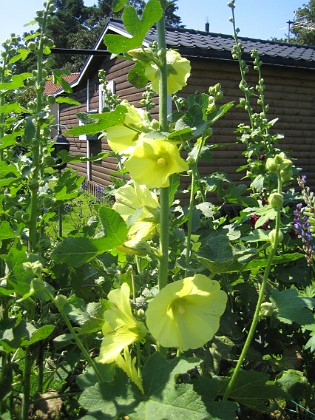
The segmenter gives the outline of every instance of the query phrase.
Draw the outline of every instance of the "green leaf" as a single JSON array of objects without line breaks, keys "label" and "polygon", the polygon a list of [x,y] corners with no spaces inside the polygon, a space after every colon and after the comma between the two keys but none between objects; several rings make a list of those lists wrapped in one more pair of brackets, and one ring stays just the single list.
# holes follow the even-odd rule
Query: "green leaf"
[{"label": "green leaf", "polygon": [[218,394],[219,388],[219,381],[216,379],[210,379],[203,376],[199,376],[197,380],[193,385],[195,390],[197,394],[201,396],[209,414],[208,418],[212,420],[228,420],[235,419],[238,406],[235,402],[229,401],[215,401]]},{"label": "green leaf", "polygon": [[286,393],[289,394],[290,398],[296,400],[296,401],[303,400],[308,397],[310,397],[312,393],[312,389],[308,380],[304,375],[303,372],[292,369],[282,372],[280,378],[277,379],[277,382]]},{"label": "green leaf", "polygon": [[221,118],[234,106],[234,102],[229,102],[219,107],[219,109],[214,109],[216,110],[209,114],[208,114],[207,118],[210,123],[210,125],[213,125],[217,120]]},{"label": "green leaf", "polygon": [[16,102],[12,102],[4,105],[0,106],[0,114],[4,114],[17,113],[15,114],[26,112],[26,109]]},{"label": "green leaf", "polygon": [[26,49],[22,48],[24,49],[18,49],[18,54],[11,58],[10,63],[11,64],[13,64],[20,60],[25,61],[28,56],[31,52],[30,50]]},{"label": "green leaf", "polygon": [[127,234],[128,230],[126,224],[118,212],[109,207],[103,206],[99,208],[99,216],[105,232],[105,236],[114,240],[115,240],[117,246],[123,243],[126,239]]},{"label": "green leaf", "polygon": [[114,0],[112,6],[112,11],[116,13],[120,11],[125,7],[128,2],[128,0]]},{"label": "green leaf", "polygon": [[163,16],[163,11],[159,0],[149,0],[146,4],[143,13],[142,18],[139,18],[136,9],[130,6],[125,7],[122,17],[123,22],[127,31],[132,37],[126,37],[116,34],[105,34],[104,41],[109,51],[115,54],[119,54],[124,53],[132,49],[141,47],[148,30]]},{"label": "green leaf", "polygon": [[20,73],[22,74],[14,75],[12,77],[12,81],[10,82],[4,83],[0,83],[0,91],[9,91],[18,89],[22,87],[24,87],[24,81],[28,78],[32,77],[32,74],[30,73]]},{"label": "green leaf", "polygon": [[82,104],[81,103],[72,98],[59,96],[56,100],[56,103],[65,103],[70,105],[74,105],[78,106]]},{"label": "green leaf", "polygon": [[183,118],[183,122],[187,124],[189,127],[194,128],[204,123],[203,116],[202,107],[198,104],[194,104],[194,105],[190,107],[188,111]]},{"label": "green leaf", "polygon": [[30,291],[31,282],[34,276],[31,271],[24,271],[23,263],[29,261],[26,248],[18,249],[13,246],[7,254],[1,256],[7,265],[7,270],[6,279],[8,283],[9,288],[13,289],[18,297],[23,296]]},{"label": "green leaf", "polygon": [[35,136],[36,131],[36,127],[34,121],[34,117],[30,116],[25,119],[25,142],[29,144],[30,143],[31,143]]},{"label": "green leaf", "polygon": [[183,419],[203,419],[208,418],[208,412],[201,398],[194,390],[192,384],[177,384],[176,381],[180,374],[184,374],[198,365],[200,361],[191,361],[177,358],[169,361],[164,359],[159,353],[154,353],[143,368],[143,383],[145,395],[145,399],[139,405],[129,416],[130,420],[169,419],[179,417]]},{"label": "green leaf", "polygon": [[130,84],[131,84],[138,89],[144,88],[148,82],[148,80],[146,76],[145,75],[145,71],[143,66],[141,62],[136,62],[136,63],[129,72],[128,75],[128,80]]},{"label": "green leaf", "polygon": [[103,131],[107,128],[124,122],[124,116],[127,111],[126,107],[122,105],[118,105],[114,111],[98,114],[93,115],[88,117],[97,122],[91,124],[87,124],[82,126],[78,126],[66,131],[66,135],[71,134],[69,135],[78,136],[84,134],[90,135],[97,134]]},{"label": "green leaf", "polygon": [[55,329],[55,325],[45,325],[36,330],[30,335],[29,339],[25,339],[21,341],[21,346],[29,346],[37,342],[45,339],[49,337]]},{"label": "green leaf", "polygon": [[[87,366],[87,368],[85,372],[77,376],[76,381],[79,387],[83,390],[87,388],[95,385],[98,381],[94,370],[91,366]],[[115,364],[101,364],[96,362],[98,370],[102,377],[102,382],[113,382],[115,374],[115,368],[116,370]]]},{"label": "green leaf", "polygon": [[110,243],[105,237],[105,240],[97,239],[90,239],[82,237],[83,238],[67,238],[53,251],[52,256],[53,260],[58,263],[64,263],[68,264],[73,267],[79,267],[90,261],[99,255],[108,250],[112,248]]},{"label": "green leaf", "polygon": [[[293,253],[281,254],[283,255],[273,257],[273,265],[283,264],[303,258],[304,256],[303,254],[296,252],[297,253]],[[261,259],[256,259],[249,262],[243,267],[243,270],[249,271],[259,267],[262,268],[266,267],[268,263],[268,259],[264,258],[259,258]]]},{"label": "green leaf", "polygon": [[230,241],[227,234],[223,234],[222,232],[216,232],[209,235],[206,245],[202,247],[196,255],[197,259],[201,263],[214,274],[219,273],[241,271],[243,265],[238,261],[242,257],[251,258],[257,251],[239,247],[239,249],[233,246]]},{"label": "green leaf", "polygon": [[278,319],[283,322],[288,324],[292,324],[292,322],[296,322],[301,325],[312,324],[314,323],[315,319],[313,312],[315,305],[315,298],[305,298],[298,295],[298,291],[296,289],[292,288],[287,290],[279,291],[272,288],[270,300],[274,305],[276,309],[276,314]]},{"label": "green leaf", "polygon": [[96,239],[90,239],[85,237],[73,238],[67,238],[52,252],[52,257],[55,262],[68,264],[73,267],[79,267],[90,261],[97,256],[122,244],[126,240],[128,229],[126,224],[120,215],[114,210],[110,208],[101,207],[99,211],[100,217],[105,233],[104,237],[100,237]]},{"label": "green leaf", "polygon": [[18,131],[15,131],[12,133],[4,135],[0,140],[0,150],[4,149],[11,146],[12,144],[13,146],[16,142],[17,137],[21,136],[23,133],[22,129]]},{"label": "green leaf", "polygon": [[60,204],[65,201],[68,201],[78,196],[80,189],[80,187],[85,177],[78,177],[76,173],[75,173],[70,170],[65,170],[58,178],[57,183],[54,187],[54,194],[57,204]]},{"label": "green leaf", "polygon": [[52,72],[53,80],[53,84],[57,86],[57,85],[61,85],[62,89],[67,93],[71,93],[72,90],[70,85],[69,82],[66,81],[63,76],[70,75],[70,71],[68,70],[53,69]]},{"label": "green leaf", "polygon": [[72,162],[93,162],[98,161],[107,157],[110,154],[107,152],[102,152],[94,156],[88,158],[82,155],[71,156],[67,151],[63,150],[58,153],[58,154],[62,159],[62,161],[67,163]]},{"label": "green leaf", "polygon": [[0,224],[0,240],[8,239],[17,237],[17,233],[13,230],[9,222],[5,221],[2,221]]},{"label": "green leaf", "polygon": [[142,395],[139,389],[134,385],[129,383],[128,379],[124,372],[120,369],[116,369],[115,379],[112,383],[103,382],[87,388],[83,391],[79,399],[80,405],[87,410],[89,415],[99,419],[110,420],[120,418],[132,412],[142,399]]},{"label": "green leaf", "polygon": [[5,161],[0,161],[0,186],[5,186],[9,185],[20,178],[20,175],[16,167],[13,163],[8,163]]},{"label": "green leaf", "polygon": [[[266,373],[254,371],[240,371],[229,395],[229,397],[241,404],[253,410],[260,412],[265,412],[272,411],[274,407],[273,406],[272,401],[280,398],[283,399],[286,395],[277,384],[269,381],[269,377]],[[221,389],[222,396],[225,390]]]},{"label": "green leaf", "polygon": [[242,241],[249,242],[268,242],[270,241],[269,236],[267,232],[261,229],[256,229],[251,232],[250,232],[248,236],[242,237]]},{"label": "green leaf", "polygon": [[305,330],[310,331],[310,337],[306,344],[305,345],[305,349],[309,349],[312,353],[315,352],[315,324],[310,324],[312,325],[307,325],[302,329]]},{"label": "green leaf", "polygon": [[108,310],[109,304],[107,300],[102,300],[99,302],[91,302],[86,304],[83,299],[78,298],[76,295],[72,295],[67,301],[66,305],[63,307],[63,311],[68,315],[70,319],[80,326],[79,332],[82,334],[90,333],[100,331],[104,323],[104,313],[107,308]]}]

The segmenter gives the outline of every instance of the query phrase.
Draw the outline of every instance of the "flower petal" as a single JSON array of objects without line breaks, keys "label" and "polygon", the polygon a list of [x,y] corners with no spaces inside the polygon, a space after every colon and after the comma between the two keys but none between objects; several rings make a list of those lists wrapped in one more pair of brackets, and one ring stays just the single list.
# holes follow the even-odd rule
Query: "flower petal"
[{"label": "flower petal", "polygon": [[128,160],[125,163],[125,167],[129,172],[132,179],[137,183],[145,185],[149,188],[161,188],[169,186],[169,177],[175,173],[180,173],[188,169],[188,165],[181,157],[176,145],[166,140],[152,139],[144,137],[140,137]]},{"label": "flower petal", "polygon": [[220,318],[225,309],[227,298],[226,293],[220,289],[219,283],[203,275],[198,274],[193,277],[186,278],[167,285],[152,300],[149,304],[146,313],[146,320],[149,331],[159,344],[165,347],[176,347],[182,350],[192,349],[200,347],[212,338],[218,329]]}]

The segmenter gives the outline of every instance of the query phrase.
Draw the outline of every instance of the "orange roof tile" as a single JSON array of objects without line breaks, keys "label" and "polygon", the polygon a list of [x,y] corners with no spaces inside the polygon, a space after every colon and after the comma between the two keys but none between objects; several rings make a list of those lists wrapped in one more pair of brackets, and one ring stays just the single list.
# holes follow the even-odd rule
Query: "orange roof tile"
[{"label": "orange roof tile", "polygon": [[[55,86],[52,79],[50,80],[48,80],[45,84],[45,88],[44,93],[48,95],[52,95],[56,93],[60,90],[62,90],[62,88],[60,84],[56,85]],[[75,72],[68,75],[64,75],[63,78],[65,80],[70,84],[77,80],[80,74],[79,72]]]}]

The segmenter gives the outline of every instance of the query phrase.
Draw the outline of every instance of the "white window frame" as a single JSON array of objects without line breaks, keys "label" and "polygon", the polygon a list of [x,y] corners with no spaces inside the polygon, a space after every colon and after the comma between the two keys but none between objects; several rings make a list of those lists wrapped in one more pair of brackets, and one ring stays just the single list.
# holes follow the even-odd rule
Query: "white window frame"
[{"label": "white window frame", "polygon": [[[99,113],[102,113],[102,109],[104,108],[104,104],[105,100],[106,92],[104,91],[103,84],[100,84],[99,87]],[[111,93],[115,94],[115,81],[113,80],[111,80],[107,82],[107,91],[108,89]]]}]

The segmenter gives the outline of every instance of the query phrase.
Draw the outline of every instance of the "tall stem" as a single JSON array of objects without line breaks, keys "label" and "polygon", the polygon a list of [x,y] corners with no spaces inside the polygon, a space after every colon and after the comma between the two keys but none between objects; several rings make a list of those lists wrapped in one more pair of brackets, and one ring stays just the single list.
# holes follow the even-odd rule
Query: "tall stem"
[{"label": "tall stem", "polygon": [[46,294],[49,298],[54,304],[60,313],[63,319],[73,338],[80,349],[82,353],[85,357],[87,361],[92,367],[94,371],[99,382],[103,381],[101,373],[99,371],[97,366],[95,362],[91,357],[89,353],[79,338],[70,322],[66,313],[64,312],[63,307],[64,302],[63,304],[62,298],[59,302],[58,297],[55,299],[54,297],[48,289],[44,289]]},{"label": "tall stem", "polygon": [[31,352],[29,347],[28,346],[25,352],[24,374],[24,393],[23,397],[22,414],[22,420],[26,420],[30,417],[28,415],[30,403],[30,392],[31,386],[30,388],[31,379],[32,359]]},{"label": "tall stem", "polygon": [[[192,223],[194,207],[195,187],[196,180],[199,174],[198,171],[198,164],[202,148],[207,138],[205,135],[200,141],[198,147],[197,154],[194,165],[192,167],[191,186],[189,206],[189,209],[187,225],[187,232],[186,255],[186,263],[188,267],[191,251],[191,245]],[[186,276],[188,273],[186,269]]]},{"label": "tall stem", "polygon": [[[234,371],[231,377],[223,397],[223,401],[228,398],[232,390],[242,365],[245,358],[249,349],[256,330],[259,319],[261,305],[265,296],[266,288],[270,272],[272,266],[272,262],[276,252],[279,240],[280,224],[280,214],[281,210],[277,209],[276,217],[275,232],[275,236],[271,249],[267,263],[264,273],[254,314],[251,326],[250,327],[248,335]],[[282,183],[279,176],[278,178],[278,193],[281,193],[282,189]]]},{"label": "tall stem", "polygon": [[37,227],[38,211],[38,190],[43,171],[42,158],[42,154],[45,143],[42,133],[43,123],[43,118],[42,113],[45,103],[44,98],[45,80],[44,69],[45,71],[44,58],[44,50],[46,46],[46,35],[48,22],[52,0],[46,2],[46,9],[42,20],[40,21],[41,31],[38,49],[36,54],[37,64],[36,80],[35,84],[36,88],[36,105],[34,118],[35,132],[31,150],[32,154],[32,176],[30,177],[29,186],[31,198],[30,207],[29,238],[31,251],[35,249],[37,245],[38,235]]},{"label": "tall stem", "polygon": [[[169,237],[169,187],[165,188],[162,188],[160,192],[160,204],[161,208],[160,217],[160,260],[158,286],[160,291],[168,282],[168,259]],[[157,22],[158,44],[160,60],[160,70],[159,93],[159,123],[161,131],[167,131],[167,77],[166,54],[165,25],[165,19],[164,16]]]}]

